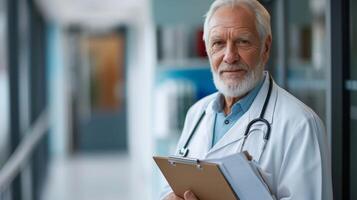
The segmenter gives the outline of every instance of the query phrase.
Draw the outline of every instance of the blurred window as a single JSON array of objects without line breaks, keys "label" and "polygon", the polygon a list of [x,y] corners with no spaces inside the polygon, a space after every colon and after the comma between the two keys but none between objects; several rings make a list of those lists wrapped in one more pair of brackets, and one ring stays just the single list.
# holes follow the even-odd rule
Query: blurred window
[{"label": "blurred window", "polygon": [[0,98],[1,96],[0,105],[0,165],[1,167],[7,157],[7,153],[8,121],[8,100],[9,96],[8,89],[7,66],[7,49],[6,44],[7,46],[6,32],[7,34],[6,4],[5,0],[0,0]]},{"label": "blurred window", "polygon": [[5,0],[0,0],[0,59],[0,73],[3,74],[7,74],[5,73],[6,63],[6,24],[6,7]]},{"label": "blurred window", "polygon": [[287,30],[288,30],[287,41],[288,52],[287,59],[287,84],[288,90],[309,106],[326,122],[326,93],[328,84],[326,80],[328,68],[327,69],[328,63],[326,48],[327,48],[326,35],[326,18],[325,14],[327,2],[326,0],[287,0],[288,15]]}]

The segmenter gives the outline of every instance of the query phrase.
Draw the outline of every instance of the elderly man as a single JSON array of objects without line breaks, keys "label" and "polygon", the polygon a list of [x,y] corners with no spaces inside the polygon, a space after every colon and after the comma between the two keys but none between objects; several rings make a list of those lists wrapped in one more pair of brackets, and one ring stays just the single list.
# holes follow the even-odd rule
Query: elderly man
[{"label": "elderly man", "polygon": [[[206,16],[204,27],[204,39],[211,66],[214,82],[217,88],[218,92],[202,99],[192,106],[188,112],[184,128],[178,144],[177,154],[201,159],[206,158],[218,158],[243,151],[247,151],[258,164],[274,199],[295,200],[327,200],[332,199],[332,185],[331,180],[330,157],[326,133],[322,123],[318,116],[309,108],[282,88],[275,84],[270,75],[264,68],[269,58],[272,40],[270,24],[270,15],[262,5],[256,0],[216,0],[211,6]],[[167,185],[162,197],[167,200],[182,199],[191,200],[198,199],[192,191],[187,191],[183,197],[177,197]],[[260,117],[258,121],[249,127],[249,123]]]}]

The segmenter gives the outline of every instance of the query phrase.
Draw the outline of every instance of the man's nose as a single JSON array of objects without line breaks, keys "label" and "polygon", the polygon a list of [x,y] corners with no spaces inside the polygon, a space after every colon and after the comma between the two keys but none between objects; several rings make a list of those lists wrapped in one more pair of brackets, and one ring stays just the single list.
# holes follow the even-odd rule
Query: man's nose
[{"label": "man's nose", "polygon": [[226,50],[225,49],[225,54],[223,59],[225,63],[229,64],[233,64],[239,60],[240,56],[238,50],[234,45],[228,44]]}]

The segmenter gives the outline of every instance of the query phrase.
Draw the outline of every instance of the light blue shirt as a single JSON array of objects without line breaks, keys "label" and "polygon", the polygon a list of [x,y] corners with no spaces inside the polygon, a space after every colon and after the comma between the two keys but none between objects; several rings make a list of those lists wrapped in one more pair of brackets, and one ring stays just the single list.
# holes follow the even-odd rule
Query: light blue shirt
[{"label": "light blue shirt", "polygon": [[238,120],[245,112],[249,110],[250,107],[261,88],[263,84],[265,77],[264,75],[264,77],[260,83],[243,98],[241,99],[233,105],[230,113],[229,113],[226,117],[223,109],[224,107],[224,97],[222,94],[218,94],[216,99],[214,100],[213,105],[213,109],[215,113],[214,125],[213,129],[213,133],[212,148],[224,135]]}]

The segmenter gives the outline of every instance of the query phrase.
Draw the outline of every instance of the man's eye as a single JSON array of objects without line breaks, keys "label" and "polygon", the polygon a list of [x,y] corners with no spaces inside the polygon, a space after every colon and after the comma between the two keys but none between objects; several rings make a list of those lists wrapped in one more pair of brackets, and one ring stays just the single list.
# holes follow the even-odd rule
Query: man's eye
[{"label": "man's eye", "polygon": [[212,47],[218,47],[223,45],[225,43],[222,41],[216,41],[212,43]]},{"label": "man's eye", "polygon": [[246,45],[250,44],[249,40],[239,40],[238,43],[242,45]]}]

